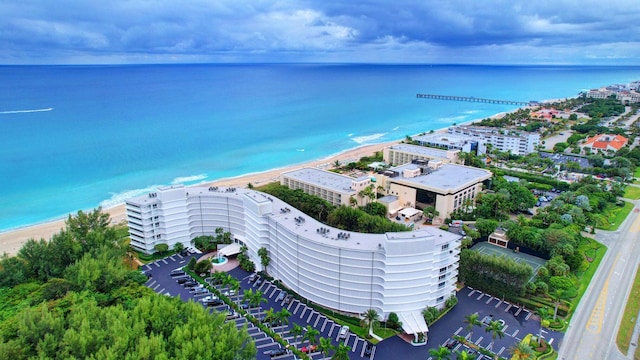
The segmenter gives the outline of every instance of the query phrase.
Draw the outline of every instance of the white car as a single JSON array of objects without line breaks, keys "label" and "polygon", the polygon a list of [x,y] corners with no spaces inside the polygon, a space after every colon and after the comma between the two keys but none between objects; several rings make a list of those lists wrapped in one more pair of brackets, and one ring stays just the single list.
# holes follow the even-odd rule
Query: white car
[{"label": "white car", "polygon": [[345,325],[343,326],[342,326],[339,332],[338,340],[339,339],[346,339],[349,333],[350,327],[346,325]]},{"label": "white car", "polygon": [[228,297],[230,296],[234,296],[236,295],[236,291],[232,289],[226,291],[225,290],[224,295]]},{"label": "white car", "polygon": [[211,296],[207,296],[200,299],[199,300],[199,301],[204,302],[206,302],[218,300],[218,298],[216,296],[212,295]]}]

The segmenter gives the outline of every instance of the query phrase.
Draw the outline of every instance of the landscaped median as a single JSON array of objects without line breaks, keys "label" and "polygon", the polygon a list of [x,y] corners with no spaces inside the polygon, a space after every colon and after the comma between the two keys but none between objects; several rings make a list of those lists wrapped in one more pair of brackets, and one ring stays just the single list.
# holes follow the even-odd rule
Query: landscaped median
[{"label": "landscaped median", "polygon": [[[617,345],[621,352],[626,355],[628,351],[634,329],[640,309],[640,270],[636,273],[634,282],[628,298],[617,336]],[[639,358],[636,354],[636,359]]]},{"label": "landscaped median", "polygon": [[302,352],[293,346],[292,346],[283,338],[281,334],[278,334],[260,321],[233,301],[224,295],[223,293],[213,286],[205,281],[202,277],[185,267],[183,270],[198,282],[205,286],[208,290],[212,292],[233,309],[251,322],[284,348],[295,354],[297,358],[304,359],[311,359],[308,355]]},{"label": "landscaped median", "polygon": [[625,189],[625,192],[623,196],[624,198],[631,199],[635,200],[640,199],[640,187],[637,186],[627,185]]}]

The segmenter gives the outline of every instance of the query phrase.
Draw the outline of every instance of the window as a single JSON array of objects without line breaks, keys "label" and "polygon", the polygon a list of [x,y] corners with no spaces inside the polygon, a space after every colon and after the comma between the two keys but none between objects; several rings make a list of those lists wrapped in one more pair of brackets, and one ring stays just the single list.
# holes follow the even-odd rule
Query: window
[{"label": "window", "polygon": [[449,244],[448,243],[441,246],[443,247],[441,248],[443,252],[444,251],[447,250],[449,248]]},{"label": "window", "polygon": [[439,274],[445,273],[447,269],[446,267],[441,267],[443,268],[440,268],[439,272],[441,273]]},{"label": "window", "polygon": [[445,282],[441,282],[438,284],[438,288],[443,288],[445,286]]},{"label": "window", "polygon": [[438,303],[444,301],[444,296],[441,296],[436,299],[436,300]]},{"label": "window", "polygon": [[442,275],[440,275],[438,279],[439,280],[444,280],[446,278],[446,274]]}]

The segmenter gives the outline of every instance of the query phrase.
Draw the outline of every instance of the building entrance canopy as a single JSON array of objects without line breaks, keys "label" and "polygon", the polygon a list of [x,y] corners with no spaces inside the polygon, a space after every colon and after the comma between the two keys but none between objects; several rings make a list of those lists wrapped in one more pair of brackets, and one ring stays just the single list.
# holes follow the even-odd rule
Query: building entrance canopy
[{"label": "building entrance canopy", "polygon": [[415,311],[413,312],[399,312],[398,315],[399,319],[402,323],[402,329],[408,334],[428,333],[428,327],[420,311]]},{"label": "building entrance canopy", "polygon": [[240,246],[237,244],[230,244],[221,249],[218,250],[218,256],[230,256],[235,255],[240,253]]}]

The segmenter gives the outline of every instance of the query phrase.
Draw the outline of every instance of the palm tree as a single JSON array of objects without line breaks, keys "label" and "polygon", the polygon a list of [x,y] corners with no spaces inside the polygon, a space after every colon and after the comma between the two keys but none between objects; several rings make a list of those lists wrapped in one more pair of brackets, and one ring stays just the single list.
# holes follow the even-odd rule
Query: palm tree
[{"label": "palm tree", "polygon": [[439,211],[437,211],[435,207],[431,205],[424,207],[423,212],[424,216],[431,221],[432,221],[434,217],[438,216],[440,214]]},{"label": "palm tree", "polygon": [[373,332],[373,328],[379,323],[379,315],[375,309],[368,309],[363,315],[363,317],[361,321],[361,325],[368,328],[369,335]]},{"label": "palm tree", "polygon": [[483,324],[478,320],[479,316],[479,315],[476,311],[475,313],[465,316],[465,318],[464,322],[467,324],[466,329],[469,333],[469,339],[471,339],[473,331],[474,326],[480,326]]},{"label": "palm tree", "polygon": [[554,302],[554,309],[553,320],[556,320],[558,308],[561,300],[564,300],[566,296],[565,295],[565,291],[560,289],[556,289],[556,290],[549,294]]},{"label": "palm tree", "polygon": [[289,323],[289,318],[291,314],[286,308],[282,308],[280,311],[274,314],[276,320],[284,325],[288,325]]},{"label": "palm tree", "polygon": [[440,348],[435,348],[429,349],[429,354],[436,360],[450,360],[450,357],[451,353],[449,349],[443,346],[438,347]]},{"label": "palm tree", "polygon": [[331,358],[333,360],[349,360],[349,352],[351,349],[351,347],[346,345],[342,343],[339,343],[337,348],[335,349],[336,351],[334,354]]},{"label": "palm tree", "polygon": [[305,333],[303,337],[303,342],[305,338],[307,340],[308,340],[310,345],[314,345],[318,343],[318,337],[320,334],[319,330],[318,330],[314,328],[309,325],[307,325],[305,329]]},{"label": "palm tree", "polygon": [[486,332],[491,332],[492,336],[492,340],[490,344],[489,348],[492,348],[495,341],[496,337],[502,338],[504,337],[503,326],[500,322],[499,322],[495,320],[494,321],[490,321],[489,325],[485,329]]},{"label": "palm tree", "polygon": [[319,344],[318,348],[322,353],[325,358],[329,356],[329,351],[334,350],[336,349],[334,345],[331,343],[331,339],[322,337],[321,336],[319,340]]},{"label": "palm tree", "polygon": [[464,351],[460,351],[456,352],[456,354],[457,360],[475,360],[476,358],[476,356],[469,353],[465,350]]},{"label": "palm tree", "polygon": [[335,160],[333,166],[334,164],[334,168],[340,168],[340,162],[339,160]]},{"label": "palm tree", "polygon": [[302,335],[304,330],[301,326],[296,323],[294,323],[292,328],[289,332],[290,334],[294,336],[294,343],[297,343],[298,336]]},{"label": "palm tree", "polygon": [[522,342],[518,342],[508,349],[514,359],[522,360],[526,360],[535,358],[535,353],[533,349],[527,344]]},{"label": "palm tree", "polygon": [[275,312],[273,308],[271,308],[265,311],[264,320],[265,323],[270,323],[271,321],[275,320],[276,317]]}]

